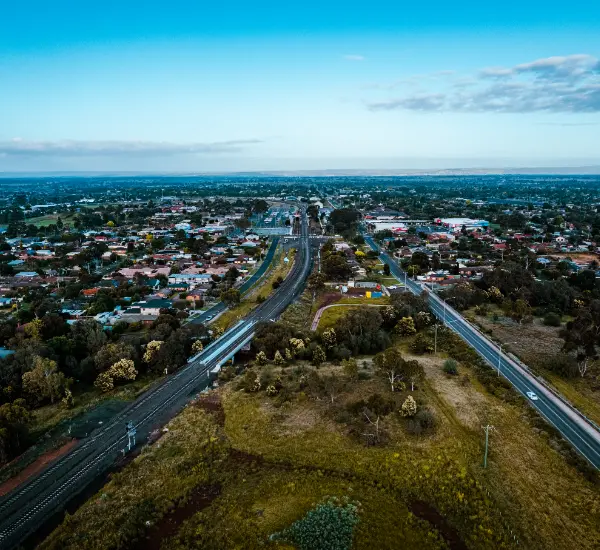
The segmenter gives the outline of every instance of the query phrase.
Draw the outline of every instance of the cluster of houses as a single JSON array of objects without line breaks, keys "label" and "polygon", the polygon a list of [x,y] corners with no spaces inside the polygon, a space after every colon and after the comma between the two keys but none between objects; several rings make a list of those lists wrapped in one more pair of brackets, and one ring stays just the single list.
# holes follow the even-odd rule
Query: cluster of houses
[{"label": "cluster of houses", "polygon": [[[235,228],[235,216],[214,217],[199,227],[185,220],[174,223],[162,220],[159,228],[155,225],[143,228],[105,227],[96,231],[86,231],[80,240],[70,242],[22,237],[4,240],[11,250],[4,250],[4,255],[12,258],[0,278],[0,308],[16,307],[22,299],[24,289],[38,288],[45,289],[48,296],[61,300],[61,287],[84,280],[92,280],[80,292],[78,296],[63,303],[62,312],[72,323],[88,316],[87,311],[104,289],[117,288],[125,283],[142,284],[151,291],[149,295],[129,304],[99,313],[93,317],[105,326],[115,325],[118,321],[148,323],[156,320],[161,310],[172,308],[174,299],[190,311],[209,300],[207,294],[235,266],[236,283],[241,283],[256,267],[270,243],[268,236],[262,236],[253,231],[245,232]],[[207,234],[211,235],[209,249],[195,255],[186,247],[190,239],[201,239]],[[99,243],[105,250],[100,258],[84,254],[88,250],[96,250]],[[152,244],[158,237],[165,243],[163,249],[155,249]],[[191,211],[189,207],[171,213],[180,215]],[[82,268],[93,277],[80,278]]]}]

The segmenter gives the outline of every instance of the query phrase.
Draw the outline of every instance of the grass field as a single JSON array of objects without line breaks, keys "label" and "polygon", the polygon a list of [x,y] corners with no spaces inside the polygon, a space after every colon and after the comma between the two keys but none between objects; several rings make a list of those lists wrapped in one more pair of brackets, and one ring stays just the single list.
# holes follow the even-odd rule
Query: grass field
[{"label": "grass field", "polygon": [[46,227],[50,225],[55,224],[59,216],[60,216],[63,223],[73,223],[74,215],[67,212],[62,214],[49,214],[47,215],[28,218],[24,221],[28,224],[32,224],[38,227]]},{"label": "grass field", "polygon": [[[521,401],[510,405],[487,393],[467,367],[459,365],[459,376],[447,376],[441,371],[443,357],[419,356],[426,377],[413,393],[420,407],[431,409],[438,421],[434,434],[416,436],[406,432],[406,421],[394,413],[382,420],[389,441],[383,446],[366,447],[349,434],[346,426],[331,413],[375,393],[390,393],[386,382],[374,374],[369,356],[358,360],[365,375],[355,382],[345,378],[341,366],[326,364],[317,371],[346,380],[345,389],[334,402],[311,399],[302,391],[282,403],[262,392],[249,394],[235,389],[238,380],[201,398],[199,405],[189,407],[170,424],[168,433],[129,465],[50,536],[40,549],[153,548],[167,550],[241,548],[290,548],[268,540],[270,534],[291,524],[325,496],[347,497],[360,502],[360,521],[355,533],[353,549],[447,548],[452,535],[454,548],[594,549],[600,544],[600,502],[598,486],[586,480],[553,449],[548,433],[533,424]],[[483,439],[482,425],[492,423],[488,469],[482,469]],[[282,370],[284,384],[295,376],[295,366]],[[395,397],[400,403],[409,392],[405,391]]]},{"label": "grass field", "polygon": [[[335,302],[335,306],[327,308],[323,313],[320,319],[318,328],[320,330],[324,330],[335,326],[342,317],[347,314],[350,310],[372,305],[381,306],[389,304],[389,297],[376,298],[356,297],[344,296],[344,297]],[[344,305],[341,307],[336,307],[340,304]]]}]

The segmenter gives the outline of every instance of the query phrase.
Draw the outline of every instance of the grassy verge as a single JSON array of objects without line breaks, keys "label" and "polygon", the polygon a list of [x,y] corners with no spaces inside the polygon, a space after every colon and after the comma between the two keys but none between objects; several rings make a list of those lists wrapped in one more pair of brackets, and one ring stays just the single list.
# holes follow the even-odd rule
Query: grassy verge
[{"label": "grassy verge", "polygon": [[261,278],[257,284],[246,292],[241,301],[236,307],[226,310],[213,324],[224,330],[230,327],[247,314],[258,305],[259,296],[264,299],[269,297],[275,290],[272,285],[281,276],[284,280],[293,265],[294,252],[292,249],[288,255],[289,262],[284,261],[286,255],[280,254],[278,258],[273,260],[273,267]]}]

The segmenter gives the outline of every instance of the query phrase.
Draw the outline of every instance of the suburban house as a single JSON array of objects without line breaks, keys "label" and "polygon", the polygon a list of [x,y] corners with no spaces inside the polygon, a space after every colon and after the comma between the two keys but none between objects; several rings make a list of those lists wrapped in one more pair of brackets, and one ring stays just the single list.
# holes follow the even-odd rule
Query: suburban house
[{"label": "suburban house", "polygon": [[167,299],[159,298],[149,298],[149,299],[140,301],[133,304],[131,309],[135,308],[139,308],[142,315],[154,315],[158,316],[161,309],[168,309],[172,307],[172,301]]}]

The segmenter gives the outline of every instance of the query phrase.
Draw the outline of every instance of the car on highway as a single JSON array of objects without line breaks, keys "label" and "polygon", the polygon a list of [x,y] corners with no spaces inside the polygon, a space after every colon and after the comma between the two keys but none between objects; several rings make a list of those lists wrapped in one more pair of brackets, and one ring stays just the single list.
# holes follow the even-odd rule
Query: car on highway
[{"label": "car on highway", "polygon": [[532,391],[527,391],[526,394],[531,400],[535,401],[539,399],[536,393]]}]

